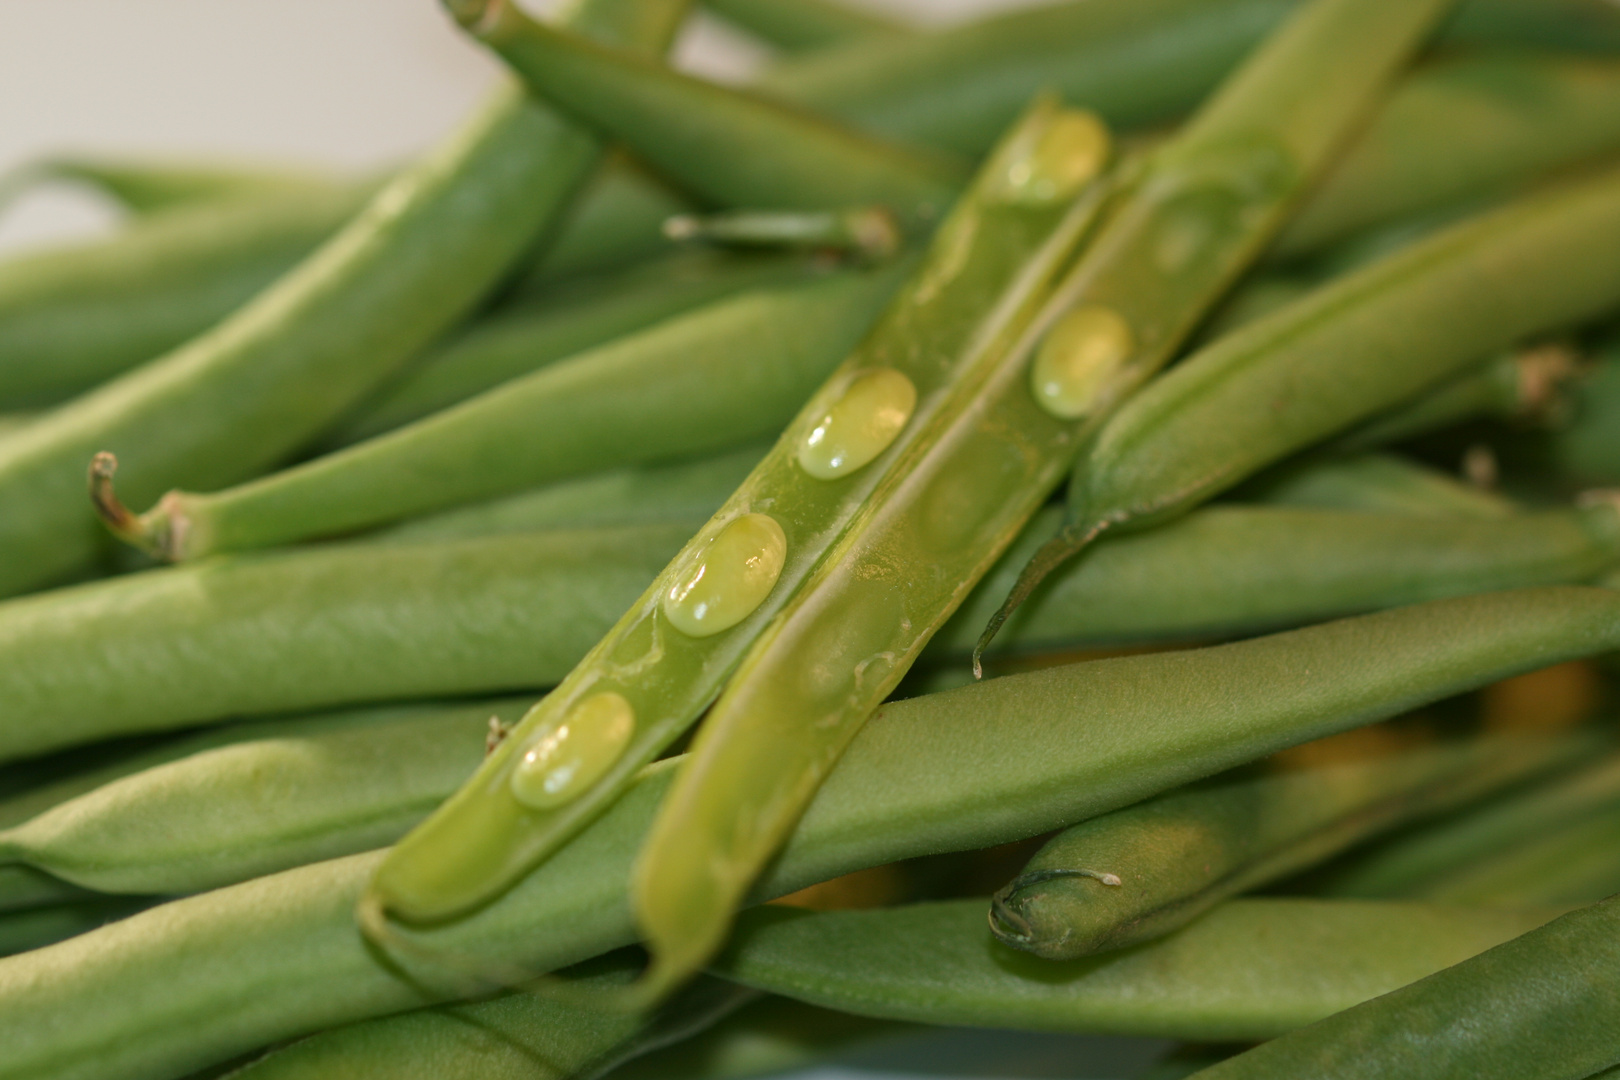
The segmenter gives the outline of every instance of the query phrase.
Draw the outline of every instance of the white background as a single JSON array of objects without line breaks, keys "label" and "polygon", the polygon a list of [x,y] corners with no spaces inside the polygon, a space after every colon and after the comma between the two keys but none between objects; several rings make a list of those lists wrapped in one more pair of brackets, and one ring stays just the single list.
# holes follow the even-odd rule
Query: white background
[{"label": "white background", "polygon": [[[363,170],[408,158],[451,130],[498,76],[496,61],[460,36],[432,0],[56,0],[49,4],[5,0],[0,15],[0,175],[37,157],[64,151],[298,163],[347,171]],[[846,1055],[839,1065],[795,1074],[795,1080],[844,1080],[881,1077],[1026,1078],[1123,1078],[1133,1075],[1163,1047],[1159,1042],[957,1031],[874,1046]],[[0,252],[11,252],[108,229],[117,213],[85,194],[65,188],[32,192],[0,211]],[[741,79],[768,55],[752,43],[705,18],[678,45],[678,63],[722,78]],[[867,0],[891,12],[934,24],[1028,0]]]}]

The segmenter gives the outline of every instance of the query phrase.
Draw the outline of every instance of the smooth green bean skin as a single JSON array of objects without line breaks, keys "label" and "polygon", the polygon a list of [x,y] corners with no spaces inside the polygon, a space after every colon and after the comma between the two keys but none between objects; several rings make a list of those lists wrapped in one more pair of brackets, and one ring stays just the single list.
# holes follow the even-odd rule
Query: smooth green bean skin
[{"label": "smooth green bean skin", "polygon": [[[1062,827],[1301,742],[1369,723],[1528,669],[1620,647],[1620,596],[1603,589],[1548,588],[1439,602],[1210,649],[1108,660],[995,679],[947,693],[888,705],[857,735],[754,895],[780,895],[849,871],[918,855],[980,848]],[[79,939],[0,963],[0,1011],[12,1026],[0,1078],[170,1077],[284,1038],[430,1003],[364,944],[352,921],[354,906],[383,855],[373,853],[302,867],[161,907]],[[557,969],[634,940],[627,888],[631,866],[670,780],[672,762],[649,768],[625,795],[542,869],[478,912],[420,937],[432,949],[496,971]],[[419,973],[442,997],[454,996],[442,967]],[[162,982],[165,994],[129,993]]]},{"label": "smooth green bean skin", "polygon": [[141,540],[173,560],[282,544],[370,527],[610,467],[715,452],[776,434],[867,331],[899,282],[903,266],[852,274],[794,287],[753,290],[712,304],[530,374],[395,431],[267,477],[213,494],[170,493],[141,521]]},{"label": "smooth green bean skin", "polygon": [[[144,504],[175,484],[207,488],[235,482],[274,463],[335,419],[404,359],[459,320],[501,279],[568,202],[599,157],[599,142],[507,86],[470,124],[379,192],[353,221],[269,289],[200,338],[76,400],[0,443],[0,596],[49,583],[92,558],[105,541],[82,489],[84,468],[95,453],[108,450],[122,458],[136,504]],[[589,0],[568,16],[596,32],[651,45],[666,40],[683,7],[679,0],[619,7],[620,0]]]},{"label": "smooth green bean skin", "polygon": [[1432,890],[1469,873],[1470,868],[1501,852],[1521,847],[1543,836],[1553,835],[1594,815],[1620,807],[1620,757],[1610,756],[1586,769],[1499,799],[1485,806],[1383,843],[1330,875],[1323,886],[1334,895],[1373,898],[1430,895]]},{"label": "smooth green bean skin", "polygon": [[[373,896],[383,909],[411,922],[451,917],[500,893],[603,807],[639,768],[688,728],[714,699],[746,651],[837,541],[892,463],[906,455],[935,413],[950,403],[963,374],[997,351],[1043,297],[1094,214],[1096,184],[1082,175],[1049,198],[1026,198],[1016,183],[1063,173],[1074,117],[1044,99],[1016,127],[939,229],[917,270],[896,294],[872,331],[809,399],[753,473],[552,695],[531,714],[461,793],[396,847]],[[664,601],[733,521],[759,523],[762,512],[780,533],[782,558],[773,581],[740,620],[714,634],[693,637],[669,615]],[[528,806],[512,789],[517,770],[531,748],[587,700],[611,693],[624,700],[634,721],[630,739],[575,798],[552,807]],[[908,383],[913,396],[900,424],[866,464],[832,480],[812,476],[800,463],[809,436],[858,379],[876,373]]]},{"label": "smooth green bean skin", "polygon": [[1280,1035],[1447,968],[1548,922],[1558,909],[1473,911],[1451,906],[1383,902],[1258,899],[1231,901],[1167,938],[1110,956],[1058,963],[1018,953],[993,940],[984,928],[981,900],[928,903],[878,911],[817,913],[766,907],[744,915],[735,940],[715,970],[752,986],[815,1004],[862,1014],[928,1023],[1217,1040],[1252,1040]]},{"label": "smooth green bean skin", "polygon": [[1545,740],[1501,736],[1489,740],[1463,739],[1362,760],[1275,770],[1242,770],[1073,826],[1048,842],[1017,877],[994,896],[990,928],[1001,943],[1049,960],[1072,960],[1153,940],[1190,922],[1224,900],[1320,862],[1362,840],[1417,818],[1432,815],[1590,753],[1599,742],[1590,738]]},{"label": "smooth green bean skin", "polygon": [[1347,458],[1286,462],[1253,478],[1232,493],[1237,499],[1276,505],[1467,517],[1500,518],[1515,512],[1513,503],[1502,496],[1464,484],[1445,473],[1412,460],[1385,453],[1369,453]]},{"label": "smooth green bean skin", "polygon": [[1356,1080],[1395,1076],[1439,1080],[1578,1080],[1620,1062],[1620,1043],[1614,1039],[1614,1019],[1620,1010],[1620,898],[1613,898],[1560,918],[1540,928],[1422,980],[1291,1033],[1197,1074],[1201,1080],[1317,1076]]},{"label": "smooth green bean skin", "polygon": [[1593,813],[1590,817],[1504,851],[1493,853],[1452,875],[1429,883],[1413,894],[1441,902],[1521,908],[1527,904],[1578,905],[1594,903],[1620,891],[1620,808],[1610,806]]},{"label": "smooth green bean skin", "polygon": [[464,782],[482,760],[490,719],[513,724],[533,703],[532,694],[521,697],[412,710],[391,720],[286,735],[207,750],[113,781],[0,833],[0,857],[44,870],[60,879],[104,893],[189,894],[301,865],[384,846],[400,837]]},{"label": "smooth green bean skin", "polygon": [[682,525],[389,546],[385,558],[371,545],[346,545],[160,570],[12,601],[0,608],[0,648],[7,706],[0,735],[0,759],[10,759],[119,734],[167,730],[231,716],[463,693],[491,693],[549,685],[562,677],[658,571],[690,532]]},{"label": "smooth green bean skin", "polygon": [[125,917],[151,905],[150,900],[123,898],[98,898],[35,908],[30,910],[0,914],[0,958],[51,945],[74,936],[94,930],[116,919]]},{"label": "smooth green bean skin", "polygon": [[906,34],[909,28],[860,6],[824,0],[704,0],[703,6],[776,47],[792,53],[815,50],[862,39]]},{"label": "smooth green bean skin", "polygon": [[694,529],[713,516],[768,451],[768,445],[755,444],[713,458],[613,471],[404,522],[372,537],[385,542],[457,539],[556,529],[588,529],[670,522],[690,522]]},{"label": "smooth green bean skin", "polygon": [[0,914],[57,905],[83,899],[87,896],[86,891],[30,867],[18,866],[0,866]]},{"label": "smooth green bean skin", "polygon": [[251,166],[200,161],[164,162],[131,158],[55,155],[26,165],[10,178],[0,178],[0,207],[21,185],[58,182],[84,185],[115,201],[123,209],[141,216],[208,202],[255,195],[309,194],[336,187],[331,177],[274,166]]},{"label": "smooth green bean skin", "polygon": [[1202,350],[1125,405],[1083,452],[1069,488],[1069,521],[1051,545],[1037,556],[1008,606],[1045,573],[1104,533],[1163,522],[1230,487],[1273,461],[1412,397],[1481,357],[1533,334],[1591,318],[1620,302],[1620,247],[1608,241],[1620,228],[1620,171],[1610,170],[1587,180],[1524,199],[1434,236],[1347,276]]},{"label": "smooth green bean skin", "polygon": [[538,302],[480,320],[436,350],[361,411],[359,416],[325,441],[330,447],[352,444],[456,404],[508,380],[747,289],[794,283],[817,275],[803,260],[720,258],[704,251],[662,259],[581,289],[559,290]]},{"label": "smooth green bean skin", "polygon": [[0,409],[38,408],[55,404],[165,352],[209,328],[267,286],[330,235],[366,202],[370,187],[332,185],[331,189],[225,200],[172,211],[133,224],[111,238],[14,258],[0,266]]},{"label": "smooth green bean skin", "polygon": [[[1122,171],[1122,190],[1021,338],[974,370],[917,445],[876,488],[837,545],[750,651],[706,718],[637,870],[638,919],[654,957],[646,992],[674,985],[721,945],[731,912],[857,729],[898,683],[922,649],[1056,486],[1089,432],[1124,398],[1157,370],[1280,225],[1286,208],[1444,10],[1440,4],[1374,4],[1314,0],[1271,37],[1229,78],[1177,136]],[[1066,319],[1101,316],[1106,359],[1071,411],[1037,399],[1032,383]]]},{"label": "smooth green bean skin", "polygon": [[628,144],[642,158],[705,201],[724,207],[807,210],[885,204],[907,224],[922,227],[939,220],[970,173],[964,164],[948,156],[891,145],[796,108],[677,73],[661,65],[552,30],[531,19],[507,0],[445,0],[446,6],[469,32],[499,53],[537,95]]}]

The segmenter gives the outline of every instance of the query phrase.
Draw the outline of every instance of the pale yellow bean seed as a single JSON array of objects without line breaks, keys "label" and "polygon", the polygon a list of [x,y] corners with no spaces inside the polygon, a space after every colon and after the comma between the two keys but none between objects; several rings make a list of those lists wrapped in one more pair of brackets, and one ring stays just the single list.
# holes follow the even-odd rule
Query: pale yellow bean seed
[{"label": "pale yellow bean seed", "polygon": [[827,480],[839,478],[863,467],[885,450],[904,428],[916,405],[917,393],[913,382],[901,372],[891,369],[880,369],[859,374],[847,386],[842,394],[805,437],[798,456],[799,465],[811,476]]},{"label": "pale yellow bean seed", "polygon": [[1046,411],[1061,419],[1070,420],[1083,417],[1095,407],[1101,394],[1130,357],[1134,347],[1134,336],[1128,323],[1114,309],[1094,304],[1079,307],[1065,315],[1053,326],[1038,349],[1031,369],[1032,389],[1037,400]]},{"label": "pale yellow bean seed", "polygon": [[511,773],[511,786],[514,797],[526,807],[544,810],[566,804],[601,777],[621,755],[635,729],[634,709],[624,697],[611,691],[598,693],[582,700],[560,724],[540,731]]},{"label": "pale yellow bean seed", "polygon": [[729,521],[687,566],[682,569],[662,598],[663,615],[680,631],[694,637],[710,636],[734,626],[755,610],[774,587],[784,565],[787,541],[780,525],[766,514],[748,513]]}]

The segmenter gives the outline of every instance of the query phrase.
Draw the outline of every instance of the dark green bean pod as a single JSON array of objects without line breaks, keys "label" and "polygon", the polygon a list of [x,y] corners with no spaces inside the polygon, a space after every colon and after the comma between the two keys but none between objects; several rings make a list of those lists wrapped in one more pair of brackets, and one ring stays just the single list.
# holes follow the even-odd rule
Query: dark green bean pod
[{"label": "dark green bean pod", "polygon": [[1620,892],[1620,807],[1610,806],[1594,812],[1590,816],[1503,851],[1491,853],[1452,874],[1430,882],[1413,893],[1418,897],[1473,906],[1581,905],[1593,903]]},{"label": "dark green bean pod", "polygon": [[528,17],[510,0],[443,0],[463,28],[501,55],[539,97],[628,143],[638,155],[702,199],[723,207],[836,210],[871,204],[888,206],[909,228],[927,228],[938,222],[970,175],[967,165],[950,157],[891,145],[775,101],[677,73],[659,64],[552,29]]},{"label": "dark green bean pod", "polygon": [[990,910],[990,929],[1001,943],[1050,960],[1072,960],[1149,941],[1185,925],[1222,901],[1318,863],[1371,836],[1445,810],[1589,754],[1602,743],[1594,737],[1536,738],[1498,736],[1484,739],[1468,738],[1348,762],[1239,771],[1076,825],[1046,843],[1018,876],[995,895]]},{"label": "dark green bean pod", "polygon": [[897,266],[789,287],[757,289],[718,301],[534,372],[392,432],[246,484],[209,494],[173,491],[138,519],[108,495],[100,496],[109,524],[124,540],[175,561],[341,534],[608,468],[728,449],[778,433],[870,328],[908,268]]},{"label": "dark green bean pod", "polygon": [[[917,855],[985,847],[1068,825],[1295,744],[1374,721],[1532,668],[1620,647],[1620,595],[1601,589],[1551,588],[1439,602],[1210,649],[1108,660],[995,679],[940,695],[889,704],[857,735],[753,896],[781,895],[849,871]],[[432,965],[410,982],[366,944],[354,926],[353,909],[383,854],[371,853],[303,867],[173,903],[50,948],[0,961],[0,1014],[8,1017],[7,1052],[0,1059],[3,1080],[173,1077],[280,1040],[449,998],[459,977]],[[541,870],[477,913],[419,936],[432,950],[486,970],[554,970],[634,940],[627,880],[675,763],[650,767],[621,799]],[[981,901],[973,918],[983,936]]]},{"label": "dark green bean pod", "polygon": [[0,914],[57,906],[84,899],[91,893],[29,866],[0,866]]},{"label": "dark green bean pod", "polygon": [[1383,1080],[1395,1076],[1419,1080],[1580,1080],[1620,1062],[1620,1041],[1615,1038],[1615,1017],[1620,1014],[1620,896],[1570,914],[1436,974],[1269,1042],[1195,1075],[1204,1080],[1258,1080],[1326,1076],[1341,1080]]},{"label": "dark green bean pod", "polygon": [[154,901],[143,898],[118,897],[86,899],[0,914],[0,958],[51,945],[87,932],[151,906]]},{"label": "dark green bean pod", "polygon": [[304,864],[383,846],[397,839],[459,787],[481,762],[492,721],[513,724],[533,703],[531,696],[390,711],[395,714],[343,725],[307,723],[314,730],[243,741],[203,751],[114,780],[0,832],[0,861],[20,863],[97,892],[177,895],[199,892]]},{"label": "dark green bean pod", "polygon": [[1434,891],[1470,874],[1471,869],[1500,853],[1510,851],[1620,807],[1620,757],[1611,756],[1582,771],[1517,792],[1469,812],[1390,840],[1340,866],[1319,883],[1333,895],[1373,898],[1416,896],[1443,899]]},{"label": "dark green bean pod", "polygon": [[[734,942],[713,970],[759,989],[850,1012],[927,1023],[1211,1040],[1252,1040],[1280,1035],[1421,979],[1547,923],[1559,909],[1487,910],[1396,902],[1256,899],[1231,901],[1167,938],[1107,957],[1056,962],[1020,954],[995,941],[984,929],[982,900],[939,902],[876,911],[814,913],[783,908],[763,908],[743,916]],[[1294,1077],[1326,1075],[1301,1070]]]},{"label": "dark green bean pod", "polygon": [[856,4],[827,0],[704,0],[703,6],[776,47],[789,52],[811,51],[847,42],[883,36],[898,36],[908,33],[908,27]]},{"label": "dark green bean pod", "polygon": [[1310,458],[1299,462],[1286,462],[1259,475],[1230,493],[1238,501],[1253,501],[1274,505],[1452,516],[1501,518],[1514,512],[1514,504],[1502,496],[1463,483],[1445,473],[1412,460],[1385,453],[1368,453],[1346,458]]},{"label": "dark green bean pod", "polygon": [[1576,484],[1589,485],[1620,484],[1620,340],[1611,340],[1599,351],[1592,369],[1573,389],[1573,415],[1568,425],[1545,436],[1535,448],[1537,458]]},{"label": "dark green bean pod", "polygon": [[[456,135],[380,190],[352,222],[248,305],[199,338],[80,398],[0,442],[0,596],[58,581],[93,558],[105,541],[82,489],[84,469],[97,451],[124,456],[140,503],[178,484],[206,488],[239,481],[275,463],[326,427],[413,353],[459,321],[499,283],[567,204],[600,158],[599,140],[507,86]],[[666,42],[685,6],[681,0],[634,4],[624,0],[583,0],[567,17],[599,34],[645,46]]]},{"label": "dark green bean pod", "polygon": [[1035,558],[985,632],[985,642],[1044,575],[1103,535],[1166,521],[1221,492],[1276,460],[1406,401],[1489,355],[1529,336],[1596,317],[1620,303],[1620,246],[1610,242],[1620,231],[1620,170],[1611,168],[1595,176],[1520,200],[1414,244],[1345,277],[1199,351],[1123,406],[1081,453],[1068,489],[1069,520]]}]

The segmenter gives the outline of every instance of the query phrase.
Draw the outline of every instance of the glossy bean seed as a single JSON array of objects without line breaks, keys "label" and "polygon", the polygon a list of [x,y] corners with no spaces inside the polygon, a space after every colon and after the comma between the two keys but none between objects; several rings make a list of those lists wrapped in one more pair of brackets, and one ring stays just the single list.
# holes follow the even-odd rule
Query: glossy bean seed
[{"label": "glossy bean seed", "polygon": [[715,970],[757,988],[839,1010],[927,1023],[1211,1040],[1255,1040],[1279,1035],[1401,987],[1543,925],[1557,915],[1557,909],[1471,911],[1453,906],[1387,902],[1256,899],[1231,901],[1167,938],[1113,956],[1056,962],[1020,954],[994,941],[984,927],[981,900],[921,904],[880,911],[815,913],[767,907],[744,915],[736,939]]},{"label": "glossy bean seed", "polygon": [[872,38],[904,35],[909,32],[907,26],[855,4],[831,0],[705,0],[703,6],[779,48],[791,52],[811,51],[846,42]]},{"label": "glossy bean seed", "polygon": [[1620,1046],[1613,1037],[1613,1020],[1620,1008],[1620,898],[1613,898],[1567,915],[1468,960],[1246,1052],[1196,1075],[1204,1080],[1330,1075],[1345,1080],[1391,1076],[1480,1080],[1543,1080],[1589,1076],[1620,1062]]},{"label": "glossy bean seed", "polygon": [[901,267],[785,287],[753,290],[719,301],[494,388],[442,413],[261,479],[211,494],[172,492],[142,517],[119,527],[131,542],[175,560],[336,535],[611,467],[718,451],[775,434],[866,331],[898,283]]},{"label": "glossy bean seed", "polygon": [[1005,606],[986,629],[985,640],[1045,574],[1104,534],[1167,521],[1287,455],[1406,401],[1484,357],[1533,335],[1589,319],[1620,303],[1620,247],[1607,242],[1620,226],[1620,171],[1609,169],[1594,177],[1522,199],[1429,237],[1340,279],[1202,349],[1126,404],[1083,450],[1069,484],[1069,522],[1031,562]]},{"label": "glossy bean seed", "polygon": [[508,0],[445,0],[446,6],[467,31],[498,52],[537,95],[631,146],[639,157],[705,201],[727,208],[835,210],[864,205],[885,205],[909,228],[927,228],[942,216],[969,175],[965,165],[948,156],[891,145],[819,117],[740,90],[725,88],[552,29],[532,20]]},{"label": "glossy bean seed", "polygon": [[990,929],[1003,944],[1051,960],[1070,960],[1150,941],[1188,923],[1222,901],[1318,863],[1377,833],[1445,810],[1593,752],[1597,738],[1539,739],[1498,735],[1495,739],[1457,739],[1441,745],[1395,750],[1357,760],[1238,771],[1071,827],[1047,843],[1018,876],[995,895],[990,911]]},{"label": "glossy bean seed", "polygon": [[[82,470],[98,451],[122,454],[139,504],[178,484],[208,488],[238,481],[277,462],[334,420],[409,356],[469,313],[562,210],[599,158],[599,141],[508,87],[434,152],[383,187],[352,222],[271,287],[208,333],[75,401],[0,443],[0,596],[47,584],[91,559],[104,541],[82,492]],[[621,0],[587,0],[567,16],[591,31],[643,46],[665,42],[684,7],[680,0],[622,6]]]},{"label": "glossy bean seed", "polygon": [[[1064,826],[1309,739],[1369,723],[1530,668],[1620,647],[1620,596],[1605,590],[1554,588],[1439,602],[1210,649],[1100,661],[999,679],[886,707],[857,735],[754,896],[782,895],[839,874],[916,855],[980,848]],[[423,985],[449,997],[442,968],[420,971],[418,985],[406,982],[362,942],[352,911],[382,856],[376,852],[304,867],[170,904],[73,941],[0,963],[0,1010],[12,1025],[0,1077],[61,1080],[134,1075],[177,1075],[275,1041],[424,1004]],[[420,935],[426,946],[476,965],[551,970],[632,941],[635,932],[625,888],[633,861],[670,779],[672,762],[653,766],[597,821],[544,868],[474,914]],[[130,993],[162,982],[165,994]]]},{"label": "glossy bean seed", "polygon": [[0,758],[9,759],[120,734],[168,730],[220,718],[373,701],[543,687],[560,679],[654,576],[689,533],[688,524],[387,546],[344,545],[154,571],[0,604],[0,673],[9,705],[0,721]]},{"label": "glossy bean seed", "polygon": [[105,893],[188,894],[308,863],[381,846],[395,840],[459,786],[481,761],[491,716],[510,725],[533,703],[528,697],[370,712],[345,723],[307,721],[307,733],[291,721],[280,736],[256,738],[205,750],[109,782],[0,833],[0,860],[22,863],[79,886]]},{"label": "glossy bean seed", "polygon": [[1368,453],[1346,458],[1315,458],[1283,463],[1256,476],[1232,492],[1234,499],[1277,505],[1452,516],[1501,518],[1514,512],[1514,504],[1503,496],[1466,484],[1441,471],[1409,459],[1386,453]]},{"label": "glossy bean seed", "polygon": [[[973,367],[909,453],[882,480],[822,563],[750,651],[706,718],[636,872],[638,916],[653,959],[643,991],[651,996],[694,972],[723,940],[731,913],[856,730],[902,678],[923,647],[1058,484],[1088,430],[1159,368],[1279,226],[1289,205],[1441,14],[1441,7],[1312,1],[1249,57],[1176,136],[1110,175],[1116,188],[1102,217],[1042,306],[1019,327],[1020,336]],[[1030,355],[1067,314],[1102,307],[1118,318],[1088,321],[1082,335],[1102,334],[1101,373],[1086,371],[1094,396],[1078,403],[1066,395],[1061,417],[1030,392]],[[1060,133],[1069,152],[1085,157],[1092,146],[1081,125],[1070,123]],[[1121,322],[1128,329],[1123,360],[1115,332]],[[1303,94],[1326,83],[1334,92]]]}]

